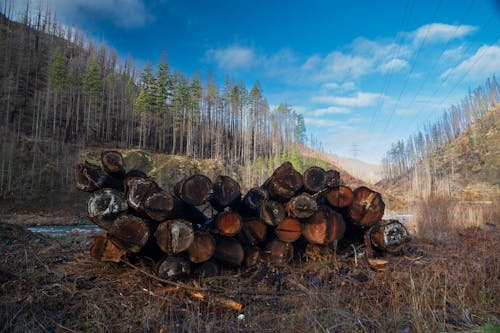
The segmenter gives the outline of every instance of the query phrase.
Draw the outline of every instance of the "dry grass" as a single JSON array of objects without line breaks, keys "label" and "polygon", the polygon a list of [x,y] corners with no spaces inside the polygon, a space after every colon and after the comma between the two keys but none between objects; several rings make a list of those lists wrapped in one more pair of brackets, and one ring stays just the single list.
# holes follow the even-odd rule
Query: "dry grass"
[{"label": "dry grass", "polygon": [[[352,257],[344,258],[340,255],[327,259],[280,269],[272,269],[266,266],[247,272],[228,271],[218,278],[199,278],[200,285],[219,290],[218,296],[236,300],[244,304],[243,319],[238,319],[238,313],[223,308],[212,302],[200,302],[179,290],[174,290],[124,265],[97,262],[88,256],[89,238],[54,240],[42,238],[15,227],[0,223],[0,332],[256,332],[416,332],[461,331],[496,332],[500,326],[500,235],[498,228],[485,224],[473,228],[435,229],[435,233],[447,233],[452,236],[443,239],[430,237],[413,241],[403,255],[391,257],[384,271],[375,271],[358,258],[358,267]],[[271,295],[250,295],[246,293],[255,290],[268,291]],[[149,262],[135,262],[146,270],[151,269]],[[444,209],[435,213],[442,217],[448,212]],[[437,222],[426,227],[438,227]]]}]

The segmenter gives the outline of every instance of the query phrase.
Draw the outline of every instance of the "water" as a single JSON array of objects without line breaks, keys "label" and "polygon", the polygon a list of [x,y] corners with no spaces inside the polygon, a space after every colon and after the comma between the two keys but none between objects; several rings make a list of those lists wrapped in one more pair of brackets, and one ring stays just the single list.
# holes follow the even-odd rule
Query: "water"
[{"label": "water", "polygon": [[52,226],[44,225],[28,227],[28,230],[45,235],[55,237],[59,236],[80,235],[93,235],[99,233],[103,231],[100,227],[92,224],[84,224],[82,225],[58,225]]}]

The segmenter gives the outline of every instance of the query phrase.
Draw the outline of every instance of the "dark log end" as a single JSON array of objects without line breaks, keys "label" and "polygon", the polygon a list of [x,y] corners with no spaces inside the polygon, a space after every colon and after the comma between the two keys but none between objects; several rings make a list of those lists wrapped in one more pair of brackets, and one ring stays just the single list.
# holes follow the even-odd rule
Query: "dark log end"
[{"label": "dark log end", "polygon": [[215,252],[214,257],[221,262],[226,265],[232,267],[236,267],[240,266],[243,262],[244,258],[244,252],[243,248],[240,243],[236,240],[232,238],[221,238],[217,243]]},{"label": "dark log end", "polygon": [[111,227],[115,218],[127,211],[128,207],[122,193],[119,192],[113,189],[101,189],[93,192],[89,199],[87,207],[88,215],[89,219],[102,228],[107,230]]},{"label": "dark log end", "polygon": [[340,174],[337,170],[329,169],[331,170],[326,171],[326,181],[327,187],[333,188],[331,187],[337,187],[341,185]]},{"label": "dark log end", "polygon": [[159,186],[152,180],[148,178],[143,178],[134,177],[126,179],[126,196],[127,202],[131,208],[139,212],[144,212],[144,206],[146,198],[154,193],[160,192],[161,190]]},{"label": "dark log end", "polygon": [[194,270],[194,274],[201,277],[211,277],[219,275],[220,269],[219,265],[215,260],[211,259],[209,260],[204,262],[200,265]]},{"label": "dark log end", "polygon": [[120,216],[116,219],[113,225],[109,230],[108,235],[111,240],[121,247],[130,252],[134,253],[138,253],[146,244],[150,235],[150,229],[146,222],[140,218],[129,214]]},{"label": "dark log end", "polygon": [[144,205],[144,209],[147,215],[152,219],[156,221],[163,221],[168,218],[171,214],[174,208],[174,201],[171,195],[164,191],[162,192],[154,193],[150,193],[146,196]]},{"label": "dark log end", "polygon": [[241,234],[239,236],[240,241],[246,244],[255,245],[265,240],[267,232],[267,226],[261,219],[257,218],[251,218],[243,222]]},{"label": "dark log end", "polygon": [[266,257],[266,253],[263,250],[256,246],[252,246],[245,249],[245,259],[244,263],[246,268],[254,267],[255,266],[265,261]]},{"label": "dark log end", "polygon": [[210,201],[215,208],[219,210],[223,210],[226,207],[233,205],[241,200],[241,193],[240,186],[235,180],[230,177],[226,176],[219,176],[215,181],[212,188],[213,192]]},{"label": "dark log end", "polygon": [[267,224],[271,226],[275,226],[279,224],[285,217],[285,210],[282,204],[278,202],[270,200],[265,200],[262,204],[259,211],[259,215],[262,220]]},{"label": "dark log end", "polygon": [[302,219],[303,218],[307,218],[311,216],[316,212],[318,208],[316,200],[312,196],[307,193],[302,193],[295,196],[290,199],[286,204],[286,210],[288,214],[293,217]]},{"label": "dark log end", "polygon": [[268,182],[267,187],[271,198],[281,201],[288,200],[300,190],[303,186],[303,178],[301,174],[296,170],[294,168],[290,162],[286,162],[276,169],[271,177]]},{"label": "dark log end", "polygon": [[107,180],[108,174],[98,166],[87,161],[85,161],[82,163],[77,165],[74,170],[74,176],[75,184],[76,188],[83,191],[92,192],[97,190],[103,188]]},{"label": "dark log end", "polygon": [[324,169],[314,166],[309,168],[304,172],[303,176],[304,188],[306,192],[312,193],[316,193],[324,189],[327,185],[327,174]]},{"label": "dark log end", "polygon": [[176,184],[174,189],[174,193],[182,200],[186,203],[190,205],[197,206],[201,205],[207,202],[212,192],[212,183],[209,178],[205,176],[200,174],[196,174]]},{"label": "dark log end", "polygon": [[202,231],[197,231],[194,235],[194,239],[188,249],[189,260],[194,263],[201,263],[209,260],[213,256],[215,252],[216,244],[214,239],[208,232]]},{"label": "dark log end", "polygon": [[169,255],[173,255],[187,250],[191,245],[194,240],[194,231],[191,223],[185,220],[177,219],[160,223],[155,232],[155,237],[158,245],[162,251]]},{"label": "dark log end", "polygon": [[121,153],[117,151],[105,151],[101,153],[101,160],[104,170],[109,173],[122,175],[125,174],[125,168],[124,161],[123,157]]},{"label": "dark log end", "polygon": [[292,261],[294,252],[293,245],[290,243],[284,242],[278,239],[274,239],[269,242],[266,247],[266,251],[268,254],[270,259],[277,265],[284,265],[289,263]]},{"label": "dark log end", "polygon": [[258,187],[254,187],[249,190],[245,196],[243,202],[245,206],[252,210],[258,210],[264,201],[269,199],[269,195],[267,191],[265,189]]},{"label": "dark log end", "polygon": [[158,266],[158,276],[164,279],[172,280],[179,279],[186,277],[191,273],[191,265],[189,261],[184,258],[180,257],[166,257]]}]

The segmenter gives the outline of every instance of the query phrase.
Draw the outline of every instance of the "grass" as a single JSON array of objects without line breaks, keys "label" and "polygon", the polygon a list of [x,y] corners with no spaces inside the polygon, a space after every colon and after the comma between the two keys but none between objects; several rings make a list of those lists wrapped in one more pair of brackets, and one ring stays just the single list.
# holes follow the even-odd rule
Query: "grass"
[{"label": "grass", "polygon": [[[200,302],[181,290],[175,290],[124,265],[96,262],[87,253],[91,238],[46,239],[7,224],[0,224],[0,332],[238,332],[470,332],[498,332],[500,328],[500,236],[498,228],[498,210],[491,207],[470,215],[476,220],[470,220],[457,203],[443,200],[421,202],[413,224],[417,230],[417,235],[402,255],[387,257],[389,262],[382,271],[373,270],[361,260],[340,254],[310,262],[298,262],[288,267],[276,268],[269,264],[250,271],[227,270],[219,277],[197,279],[202,286],[218,290],[217,296],[244,303],[243,318],[233,311],[224,308],[211,301]],[[153,265],[146,261],[135,261],[142,269],[151,270]],[[271,294],[253,295],[247,293],[257,289]]]}]

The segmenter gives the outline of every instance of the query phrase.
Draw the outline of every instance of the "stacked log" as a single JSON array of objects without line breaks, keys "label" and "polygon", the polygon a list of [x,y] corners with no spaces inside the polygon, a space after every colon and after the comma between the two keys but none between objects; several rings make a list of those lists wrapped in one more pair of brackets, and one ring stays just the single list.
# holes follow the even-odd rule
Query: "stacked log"
[{"label": "stacked log", "polygon": [[[340,182],[340,174],[334,170],[325,170],[317,166],[309,168],[302,174],[296,170],[290,162],[286,162],[276,169],[262,186],[252,188],[242,196],[240,185],[231,177],[219,176],[213,182],[203,174],[190,175],[175,185],[171,191],[162,188],[151,178],[138,170],[127,170],[122,155],[116,151],[104,151],[101,156],[102,167],[85,161],[75,168],[75,182],[78,189],[91,193],[88,203],[88,218],[107,232],[96,237],[89,253],[98,260],[118,262],[126,257],[146,255],[157,260],[156,271],[160,277],[172,279],[194,274],[217,274],[221,266],[234,267],[251,267],[265,261],[270,261],[277,265],[284,265],[291,262],[309,246],[331,247],[336,249],[339,241],[348,233],[361,232],[368,246],[379,252],[398,253],[403,249],[409,238],[406,228],[396,220],[383,221],[385,206],[381,194],[366,187],[360,187],[353,190]],[[206,206],[210,207],[212,213],[208,216],[203,213]]]}]

